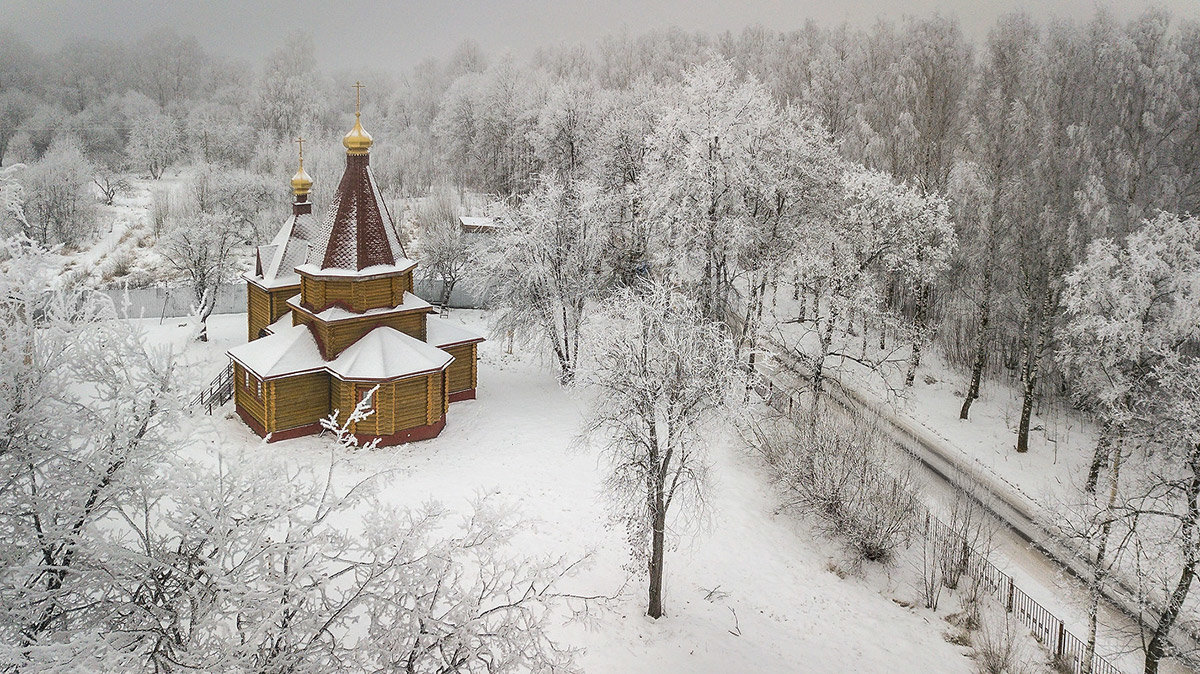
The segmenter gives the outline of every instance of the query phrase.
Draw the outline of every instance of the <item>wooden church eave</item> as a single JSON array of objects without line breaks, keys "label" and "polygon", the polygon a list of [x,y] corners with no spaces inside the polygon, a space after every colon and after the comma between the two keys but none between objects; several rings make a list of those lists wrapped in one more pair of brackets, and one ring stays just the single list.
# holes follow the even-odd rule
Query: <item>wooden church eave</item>
[{"label": "wooden church eave", "polygon": [[393,307],[379,307],[360,312],[356,311],[343,300],[335,300],[318,309],[305,306],[301,301],[301,295],[296,295],[285,301],[288,307],[325,323],[337,323],[370,318],[374,319],[395,315],[414,313],[426,313],[432,311],[432,305],[409,292],[405,292],[403,304]]}]

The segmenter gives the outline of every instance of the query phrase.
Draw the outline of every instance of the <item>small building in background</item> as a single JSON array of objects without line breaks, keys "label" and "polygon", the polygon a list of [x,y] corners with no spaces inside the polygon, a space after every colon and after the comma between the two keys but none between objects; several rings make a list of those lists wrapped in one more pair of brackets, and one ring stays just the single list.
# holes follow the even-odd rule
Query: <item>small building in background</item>
[{"label": "small building in background", "polygon": [[464,233],[479,234],[493,234],[505,227],[498,219],[491,217],[483,217],[461,216],[459,217],[461,229]]}]

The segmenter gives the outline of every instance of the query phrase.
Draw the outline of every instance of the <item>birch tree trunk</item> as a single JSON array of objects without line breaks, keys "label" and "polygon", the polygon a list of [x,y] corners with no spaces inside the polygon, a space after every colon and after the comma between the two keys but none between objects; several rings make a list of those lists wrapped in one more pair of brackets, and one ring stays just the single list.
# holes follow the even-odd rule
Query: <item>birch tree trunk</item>
[{"label": "birch tree trunk", "polygon": [[1110,491],[1105,509],[1101,512],[1102,520],[1100,535],[1092,567],[1091,589],[1088,610],[1088,635],[1086,643],[1081,674],[1091,674],[1096,651],[1098,612],[1103,583],[1106,575],[1105,565],[1107,561],[1107,547],[1111,529],[1111,519],[1117,496],[1121,464],[1121,448],[1119,443],[1113,443],[1112,448],[1113,452]]},{"label": "birch tree trunk", "polygon": [[1018,453],[1028,452],[1028,441],[1032,412],[1040,366],[1048,339],[1052,316],[1054,288],[1049,282],[1040,309],[1039,326],[1036,341],[1027,352],[1026,361],[1022,409],[1016,449]]}]

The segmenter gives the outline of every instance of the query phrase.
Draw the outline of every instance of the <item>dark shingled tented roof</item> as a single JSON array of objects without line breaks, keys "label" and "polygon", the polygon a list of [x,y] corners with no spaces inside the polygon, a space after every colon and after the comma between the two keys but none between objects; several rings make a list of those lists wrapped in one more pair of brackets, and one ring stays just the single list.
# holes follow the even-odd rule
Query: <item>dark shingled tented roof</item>
[{"label": "dark shingled tented roof", "polygon": [[369,154],[359,156],[348,155],[346,167],[308,261],[322,269],[334,268],[358,271],[371,267],[396,265],[406,257],[394,231],[390,218],[369,168]]}]

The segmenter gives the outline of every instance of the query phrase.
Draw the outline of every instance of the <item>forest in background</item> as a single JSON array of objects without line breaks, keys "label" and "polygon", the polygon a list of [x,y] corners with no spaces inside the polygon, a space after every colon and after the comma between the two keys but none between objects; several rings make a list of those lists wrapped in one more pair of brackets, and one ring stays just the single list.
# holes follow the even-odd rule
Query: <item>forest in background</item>
[{"label": "forest in background", "polygon": [[[1002,18],[982,45],[969,43],[953,19],[937,16],[858,29],[810,25],[793,33],[757,28],[714,36],[677,31],[608,37],[592,45],[541,49],[529,61],[485,53],[468,41],[443,60],[428,59],[403,76],[381,68],[336,78],[316,61],[311,39],[298,34],[259,64],[236,63],[206,52],[196,40],[164,29],[133,43],[77,40],[50,54],[10,36],[0,47],[0,165],[27,163],[26,194],[88,176],[130,172],[157,177],[170,167],[219,167],[229,203],[247,225],[257,223],[247,241],[268,239],[288,206],[282,182],[295,169],[295,137],[303,133],[316,204],[327,202],[341,170],[340,134],[348,127],[353,78],[365,81],[364,119],[375,140],[373,169],[388,198],[418,197],[443,184],[507,199],[527,194],[541,175],[567,171],[599,175],[620,165],[622,153],[644,152],[638,138],[670,102],[688,68],[719,56],[762,85],[778,106],[797,105],[820,122],[845,158],[950,199],[960,244],[949,271],[919,297],[897,285],[885,300],[931,326],[951,363],[986,375],[1024,382],[1030,369],[1050,369],[1038,387],[1064,393],[1051,363],[1032,363],[1053,346],[1039,337],[1060,313],[1059,282],[1097,237],[1120,238],[1156,211],[1195,212],[1200,187],[1200,26],[1152,11],[1124,24],[1101,12],[1086,22],[1037,23],[1022,14]],[[35,238],[45,243],[84,243],[90,226],[69,208],[49,204],[31,219]],[[989,345],[979,348],[980,319],[986,313]]]}]

